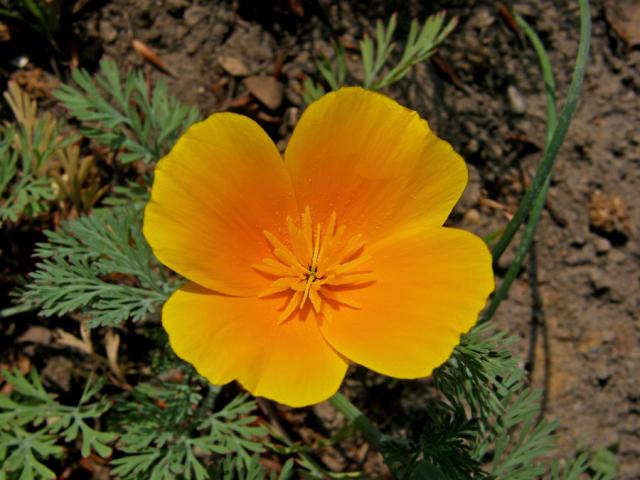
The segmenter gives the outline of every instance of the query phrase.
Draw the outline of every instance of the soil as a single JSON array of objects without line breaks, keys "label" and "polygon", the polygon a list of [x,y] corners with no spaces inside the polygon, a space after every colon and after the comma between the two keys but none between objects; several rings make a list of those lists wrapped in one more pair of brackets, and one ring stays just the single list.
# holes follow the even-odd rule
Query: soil
[{"label": "soil", "polygon": [[[185,0],[112,0],[93,7],[75,27],[100,54],[115,59],[123,71],[139,66],[154,79],[166,77],[170,91],[183,101],[197,106],[203,114],[230,109],[253,116],[283,148],[304,106],[301,94],[304,75],[315,74],[314,58],[331,54],[330,39],[339,38],[347,47],[352,76],[359,76],[354,54],[358,38],[379,19],[398,11],[399,37],[407,31],[409,18],[423,18],[443,7],[460,18],[460,25],[439,51],[437,61],[417,66],[408,79],[384,92],[418,111],[469,163],[471,183],[449,222],[485,236],[503,226],[519,201],[539,161],[545,138],[545,96],[534,53],[495,3],[490,1],[382,2],[277,0],[272,2],[192,2]],[[640,478],[640,382],[636,373],[640,360],[640,252],[637,229],[640,224],[640,50],[636,45],[639,26],[623,22],[637,14],[638,2],[609,2],[594,0],[592,54],[577,111],[555,167],[548,201],[531,255],[496,317],[497,324],[518,337],[514,348],[531,374],[531,385],[544,389],[543,406],[546,417],[560,420],[558,458],[572,455],[577,448],[608,448],[617,453],[621,480]],[[419,411],[427,392],[426,382],[399,382],[355,369],[346,384],[347,392],[390,433],[402,433],[407,418]],[[577,47],[579,21],[577,2],[521,1],[516,7],[541,36],[552,61],[561,99],[566,95]],[[379,458],[357,445],[345,452],[327,451],[322,460],[335,470],[363,467],[374,476],[385,474]],[[293,424],[320,423],[331,430],[343,422],[323,403],[308,411],[279,411],[280,415]],[[157,70],[132,45],[133,39],[142,42],[161,58],[170,74]],[[496,274],[501,277],[513,255],[512,247],[501,261]]]}]

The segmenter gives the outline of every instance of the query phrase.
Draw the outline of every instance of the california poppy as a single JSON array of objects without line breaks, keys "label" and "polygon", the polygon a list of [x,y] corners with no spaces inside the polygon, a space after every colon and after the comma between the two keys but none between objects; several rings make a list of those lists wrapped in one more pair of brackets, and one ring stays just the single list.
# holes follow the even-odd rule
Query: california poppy
[{"label": "california poppy", "polygon": [[306,109],[289,142],[283,160],[275,145],[253,120],[233,113],[217,113],[188,129],[169,154],[158,163],[150,201],[145,210],[144,233],[158,260],[190,281],[172,295],[163,307],[162,321],[174,351],[216,385],[238,380],[249,392],[295,407],[324,401],[338,390],[350,361],[397,378],[426,377],[449,357],[463,332],[470,330],[494,285],[489,251],[481,239],[466,231],[442,226],[467,184],[467,167],[449,144],[437,137],[417,114],[384,95],[351,86],[326,95]]}]

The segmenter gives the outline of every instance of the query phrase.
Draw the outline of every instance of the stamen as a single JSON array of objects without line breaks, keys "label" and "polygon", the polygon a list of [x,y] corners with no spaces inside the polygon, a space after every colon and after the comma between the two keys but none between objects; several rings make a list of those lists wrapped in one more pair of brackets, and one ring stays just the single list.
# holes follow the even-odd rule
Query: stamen
[{"label": "stamen", "polygon": [[372,258],[369,256],[361,256],[352,260],[338,265],[333,271],[337,274],[344,274],[365,263],[369,261]]},{"label": "stamen", "polygon": [[[269,286],[257,296],[261,298],[289,292],[290,296],[277,321],[281,323],[287,320],[298,310],[302,310],[308,302],[316,315],[330,316],[328,304],[341,304],[353,308],[360,308],[359,304],[345,296],[345,290],[363,288],[369,283],[375,281],[375,276],[367,266],[372,257],[363,254],[366,245],[359,233],[347,239],[345,225],[337,226],[337,214],[332,212],[324,229],[320,223],[316,225],[314,236],[310,207],[306,207],[300,218],[299,227],[290,216],[286,219],[289,247],[268,231],[263,232],[272,249],[273,258],[265,258],[262,263],[251,266],[259,273],[275,277]],[[341,287],[338,291],[332,287]]]},{"label": "stamen", "polygon": [[291,217],[287,217],[287,226],[290,242],[292,246],[293,251],[298,258],[308,258],[312,253],[300,229],[295,224]]},{"label": "stamen", "polygon": [[343,304],[350,307],[357,309],[361,309],[360,304],[340,294],[343,292],[337,292],[327,289],[323,289],[320,293],[321,296],[328,300]]},{"label": "stamen", "polygon": [[290,290],[292,286],[296,279],[293,279],[289,277],[282,277],[273,282],[269,287],[258,294],[258,298],[262,298]]},{"label": "stamen", "polygon": [[313,255],[311,265],[313,266],[317,266],[320,250],[320,242],[321,226],[319,223],[316,230],[316,236],[315,243],[313,251]]},{"label": "stamen", "polygon": [[295,274],[295,272],[289,267],[279,262],[269,258],[263,259],[263,264],[255,264],[251,267],[258,271],[270,275],[281,276],[285,276]]},{"label": "stamen", "polygon": [[327,277],[327,280],[324,284],[331,286],[358,285],[365,283],[369,283],[376,280],[374,276],[371,272],[366,272],[362,273],[356,273]]},{"label": "stamen", "polygon": [[325,241],[318,253],[318,261],[323,255],[326,249],[330,248],[334,235],[337,216],[334,210],[331,215],[325,231],[324,237]]},{"label": "stamen", "polygon": [[308,246],[309,250],[312,250],[312,222],[310,208],[307,206],[302,216],[302,233],[306,243]]},{"label": "stamen", "polygon": [[300,303],[299,308],[303,308],[304,304],[309,296],[309,293],[313,283],[314,279],[311,275],[307,280],[306,283],[305,289]]},{"label": "stamen", "polygon": [[299,300],[301,293],[296,291],[291,297],[287,305],[284,310],[278,318],[277,321],[278,324],[281,324],[289,318],[295,309]]}]

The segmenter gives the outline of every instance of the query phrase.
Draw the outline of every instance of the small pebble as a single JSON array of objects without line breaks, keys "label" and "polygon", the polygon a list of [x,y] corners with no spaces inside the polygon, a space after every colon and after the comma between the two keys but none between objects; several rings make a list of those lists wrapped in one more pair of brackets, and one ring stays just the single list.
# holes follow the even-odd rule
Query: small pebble
[{"label": "small pebble", "polygon": [[60,388],[64,391],[69,391],[71,382],[71,376],[73,368],[73,362],[67,358],[62,356],[54,356],[47,361],[46,365],[42,371],[42,375],[47,383],[52,384]]},{"label": "small pebble", "polygon": [[623,264],[627,262],[628,262],[627,256],[621,251],[617,249],[612,249],[609,254],[608,257],[609,261],[613,264]]},{"label": "small pebble", "polygon": [[197,24],[207,16],[209,15],[209,11],[207,8],[197,5],[193,5],[185,11],[183,16],[185,24],[191,28]]},{"label": "small pebble", "polygon": [[599,295],[607,292],[611,290],[612,286],[611,280],[607,274],[601,270],[597,268],[591,268],[588,273],[589,281],[592,287],[594,294]]},{"label": "small pebble", "polygon": [[473,138],[468,142],[467,146],[467,150],[470,152],[468,153],[476,153],[479,149],[479,142],[474,138]]},{"label": "small pebble", "polygon": [[571,266],[587,265],[592,263],[592,253],[587,249],[582,249],[578,250],[573,250],[564,255],[563,260],[566,265]]},{"label": "small pebble", "polygon": [[594,372],[597,380],[604,381],[608,380],[612,375],[612,370],[608,365],[604,364],[599,365],[595,367],[595,372]]},{"label": "small pebble", "polygon": [[507,94],[511,110],[514,114],[521,115],[526,113],[527,108],[526,101],[522,94],[518,90],[515,86],[511,85],[507,89]]},{"label": "small pebble", "polygon": [[480,219],[480,215],[479,211],[473,208],[470,208],[464,215],[463,221],[468,224],[472,224],[474,225],[479,223]]},{"label": "small pebble", "polygon": [[103,20],[99,24],[99,30],[101,38],[107,43],[111,43],[115,41],[118,35],[117,31],[111,23]]},{"label": "small pebble", "polygon": [[605,238],[601,237],[598,237],[594,242],[595,249],[597,254],[600,255],[604,255],[608,253],[611,249],[611,244],[609,240]]}]

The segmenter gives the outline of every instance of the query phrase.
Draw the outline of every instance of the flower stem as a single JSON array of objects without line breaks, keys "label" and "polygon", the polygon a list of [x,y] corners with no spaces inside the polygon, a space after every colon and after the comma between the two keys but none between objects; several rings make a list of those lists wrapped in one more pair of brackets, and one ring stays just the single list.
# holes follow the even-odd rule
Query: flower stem
[{"label": "flower stem", "polygon": [[379,448],[382,437],[383,436],[378,427],[374,424],[349,400],[338,391],[334,396],[330,398],[329,402],[347,418],[363,435],[370,444],[375,448]]},{"label": "flower stem", "polygon": [[502,282],[496,291],[489,305],[480,319],[480,323],[488,321],[495,313],[498,307],[507,295],[511,285],[519,273],[528,252],[533,242],[535,233],[546,199],[546,195],[548,191],[550,182],[550,176],[544,185],[542,190],[535,202],[531,211],[529,219],[525,227],[522,240],[518,247],[513,260],[510,264],[508,269]]},{"label": "flower stem", "polygon": [[[560,114],[557,124],[545,149],[542,161],[534,177],[530,188],[526,193],[513,217],[506,227],[502,235],[492,250],[494,265],[513,239],[517,231],[525,219],[535,200],[539,197],[550,174],[559,150],[568,130],[570,122],[576,107],[577,100],[585,73],[589,52],[591,33],[591,26],[590,9],[588,0],[579,0],[580,8],[580,39],[576,61],[569,90],[565,104]],[[534,47],[538,56],[543,49],[538,49],[535,42]]]},{"label": "flower stem", "polygon": [[0,310],[0,319],[9,317],[23,313],[27,312],[34,309],[34,305],[26,304],[21,305],[17,305]]},{"label": "flower stem", "polygon": [[[588,0],[580,0],[581,25],[580,40],[577,58],[567,100],[558,120],[556,106],[556,92],[555,83],[549,59],[540,39],[535,32],[520,15],[514,13],[515,21],[523,30],[531,42],[539,61],[547,96],[547,131],[545,148],[543,159],[530,188],[523,199],[516,213],[498,242],[492,252],[495,263],[508,246],[531,206],[531,211],[523,233],[522,240],[500,286],[496,291],[489,305],[478,323],[484,323],[490,319],[506,296],[511,285],[519,273],[527,253],[533,242],[536,229],[546,200],[551,178],[551,169],[559,148],[564,138],[574,111],[577,98],[586,68],[590,39],[590,16]],[[542,184],[537,192],[536,190],[541,178]],[[516,222],[518,214],[520,219]]]}]

